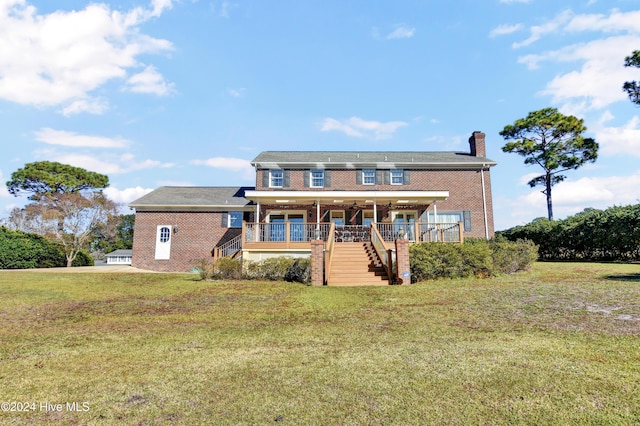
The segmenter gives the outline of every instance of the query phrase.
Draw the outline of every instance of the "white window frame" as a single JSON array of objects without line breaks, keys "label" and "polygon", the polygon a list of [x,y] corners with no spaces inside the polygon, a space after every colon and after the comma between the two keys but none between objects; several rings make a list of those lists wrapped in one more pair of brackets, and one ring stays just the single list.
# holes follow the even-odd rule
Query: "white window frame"
[{"label": "white window frame", "polygon": [[391,185],[403,185],[404,183],[404,170],[400,169],[391,169],[390,172],[390,181]]},{"label": "white window frame", "polygon": [[[228,217],[227,226],[229,228],[241,228],[242,226],[243,216],[243,212],[241,211],[229,211],[227,217]],[[233,225],[234,219],[234,214],[239,216],[239,224],[235,225]],[[235,220],[237,221],[238,219],[236,216]]]},{"label": "white window frame", "polygon": [[362,184],[365,185],[375,185],[376,181],[376,170],[374,169],[363,169],[362,172]]},{"label": "white window frame", "polygon": [[310,170],[309,181],[309,186],[312,188],[324,188],[325,176],[324,170],[318,169],[313,169],[315,170]]},{"label": "white window frame", "polygon": [[[269,187],[276,188],[280,188],[284,187],[284,170],[280,169],[273,169],[269,170]],[[278,181],[279,179],[280,184],[278,185],[274,183]],[[279,173],[279,177],[275,175]]]}]

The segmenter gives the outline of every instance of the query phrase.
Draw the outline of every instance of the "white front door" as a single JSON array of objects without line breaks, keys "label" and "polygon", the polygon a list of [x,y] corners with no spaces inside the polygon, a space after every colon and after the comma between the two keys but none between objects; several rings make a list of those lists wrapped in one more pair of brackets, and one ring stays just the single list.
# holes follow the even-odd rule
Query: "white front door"
[{"label": "white front door", "polygon": [[158,225],[157,228],[156,244],[155,255],[155,260],[166,260],[170,259],[171,237],[171,225]]}]

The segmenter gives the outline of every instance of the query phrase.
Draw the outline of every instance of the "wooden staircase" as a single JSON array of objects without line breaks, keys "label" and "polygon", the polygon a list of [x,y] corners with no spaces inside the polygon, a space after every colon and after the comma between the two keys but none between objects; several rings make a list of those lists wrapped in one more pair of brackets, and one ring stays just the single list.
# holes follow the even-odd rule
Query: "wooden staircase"
[{"label": "wooden staircase", "polygon": [[389,285],[389,280],[388,275],[384,267],[381,263],[371,243],[369,242],[335,242],[334,250],[330,275],[327,281],[327,285],[332,286]]}]

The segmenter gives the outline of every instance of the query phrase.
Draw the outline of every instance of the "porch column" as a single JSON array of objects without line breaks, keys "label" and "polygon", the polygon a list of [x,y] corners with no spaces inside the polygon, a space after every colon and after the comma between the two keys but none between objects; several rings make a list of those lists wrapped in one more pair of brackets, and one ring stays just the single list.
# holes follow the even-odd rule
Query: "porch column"
[{"label": "porch column", "polygon": [[374,199],[373,210],[373,223],[377,223],[377,200]]},{"label": "porch column", "polygon": [[319,229],[320,219],[320,203],[318,199],[316,202],[316,213],[318,229]]}]

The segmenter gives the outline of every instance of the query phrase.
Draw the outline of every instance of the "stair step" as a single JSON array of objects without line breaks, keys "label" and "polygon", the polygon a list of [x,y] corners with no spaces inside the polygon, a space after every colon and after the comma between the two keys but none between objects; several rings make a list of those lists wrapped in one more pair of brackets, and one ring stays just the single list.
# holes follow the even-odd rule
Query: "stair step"
[{"label": "stair step", "polygon": [[332,267],[330,276],[328,280],[328,285],[333,286],[352,286],[375,285],[389,285],[389,279],[386,271],[377,257],[377,256],[370,243],[337,243],[334,249],[332,260]]}]

